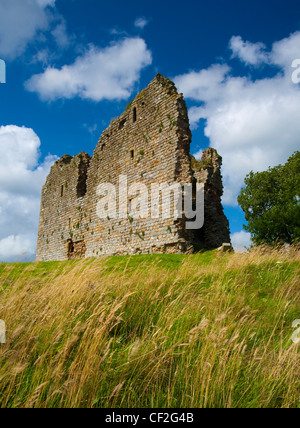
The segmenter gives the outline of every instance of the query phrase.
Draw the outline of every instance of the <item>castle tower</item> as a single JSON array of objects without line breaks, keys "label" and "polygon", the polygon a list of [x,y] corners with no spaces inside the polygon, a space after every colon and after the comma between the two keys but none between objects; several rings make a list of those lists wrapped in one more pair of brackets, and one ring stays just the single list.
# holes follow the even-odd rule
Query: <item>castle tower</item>
[{"label": "castle tower", "polygon": [[[224,215],[221,200],[223,190],[220,171],[221,159],[211,148],[205,152],[202,163],[191,162],[190,151],[191,135],[186,105],[182,96],[171,81],[158,74],[148,87],[138,94],[119,118],[112,121],[109,127],[103,132],[92,157],[84,153],[74,157],[64,156],[53,166],[42,190],[41,209],[37,251],[37,260],[64,260],[105,255],[175,252],[182,253],[192,246],[215,248],[225,242],[230,242],[228,222]],[[118,189],[115,200],[115,207],[118,213],[124,212],[124,192],[120,190],[120,177],[126,177],[126,190],[138,182],[150,189],[153,183],[192,183],[196,180],[205,185],[206,217],[203,231],[186,231],[184,219],[162,218],[153,218],[149,201],[147,218],[134,218],[129,214],[136,201],[136,197],[128,195],[125,215],[121,216],[108,215],[104,218],[99,216],[99,201],[102,185],[108,183]],[[160,209],[164,208],[162,198]],[[170,198],[174,203],[174,194]]]}]

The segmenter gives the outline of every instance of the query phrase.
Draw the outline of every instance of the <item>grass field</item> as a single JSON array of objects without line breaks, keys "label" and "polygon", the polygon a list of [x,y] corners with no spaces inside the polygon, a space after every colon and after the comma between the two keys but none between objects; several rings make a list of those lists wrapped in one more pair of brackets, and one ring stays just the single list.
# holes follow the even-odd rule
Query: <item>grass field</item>
[{"label": "grass field", "polygon": [[126,407],[179,408],[204,407],[299,407],[300,345],[292,342],[293,321],[300,318],[299,253],[296,249],[272,251],[260,248],[247,254],[224,254],[212,252],[189,256],[169,255],[118,257],[94,260],[24,264],[0,264],[0,318],[5,321],[7,328],[7,343],[0,346],[0,407]]}]

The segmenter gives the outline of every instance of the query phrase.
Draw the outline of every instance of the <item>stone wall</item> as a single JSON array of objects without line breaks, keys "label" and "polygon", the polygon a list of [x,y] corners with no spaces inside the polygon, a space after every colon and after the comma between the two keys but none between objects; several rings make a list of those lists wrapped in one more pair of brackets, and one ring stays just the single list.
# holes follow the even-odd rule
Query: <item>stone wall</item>
[{"label": "stone wall", "polygon": [[201,161],[198,162],[194,159],[192,160],[193,174],[198,183],[204,183],[205,200],[204,207],[204,216],[205,220],[203,228],[194,232],[194,242],[202,248],[213,249],[220,247],[224,243],[231,243],[230,238],[229,223],[227,218],[224,213],[221,201],[223,193],[223,189],[221,171],[222,159],[215,149],[209,148],[204,151]]},{"label": "stone wall", "polygon": [[83,177],[87,170],[91,157],[85,153],[82,153],[77,156],[73,157],[67,155],[63,157],[52,166],[50,173],[42,190],[40,217],[37,251],[37,260],[66,260],[73,257],[69,253],[70,244],[84,240],[79,226],[82,220],[83,207],[85,206],[85,196],[79,197],[83,189],[82,185]]},{"label": "stone wall", "polygon": [[[37,251],[37,260],[63,260],[86,257],[95,257],[108,254],[128,254],[174,252],[183,253],[189,247],[197,243],[204,247],[219,247],[219,241],[230,242],[228,223],[221,206],[222,182],[220,173],[221,161],[216,152],[205,152],[211,165],[197,165],[194,173],[190,156],[191,135],[186,106],[182,95],[178,93],[173,83],[159,74],[155,79],[129,104],[125,112],[103,132],[92,158],[84,152],[74,157],[64,156],[53,166],[42,191],[41,211]],[[185,221],[151,217],[150,197],[148,202],[149,214],[148,218],[135,219],[130,215],[131,201],[136,195],[129,195],[128,212],[123,218],[99,218],[97,214],[97,205],[99,198],[97,190],[100,183],[111,183],[119,189],[119,176],[126,176],[128,190],[135,182],[144,183],[149,189],[152,183],[181,183],[204,182],[207,206],[206,211],[207,219],[204,230],[195,234],[185,231]],[[122,194],[117,194],[117,211],[125,204]]]}]

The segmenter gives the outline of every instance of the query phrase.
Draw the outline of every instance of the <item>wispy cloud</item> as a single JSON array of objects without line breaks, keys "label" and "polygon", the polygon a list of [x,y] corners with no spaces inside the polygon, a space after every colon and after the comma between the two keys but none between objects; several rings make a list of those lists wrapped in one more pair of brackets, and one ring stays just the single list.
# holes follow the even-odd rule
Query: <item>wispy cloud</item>
[{"label": "wispy cloud", "polygon": [[51,33],[55,40],[57,45],[61,48],[64,49],[68,48],[70,45],[73,37],[68,34],[65,20],[61,18],[60,22],[54,28]]},{"label": "wispy cloud", "polygon": [[140,17],[136,19],[134,24],[136,28],[141,29],[143,29],[148,25],[149,21],[149,20],[144,17]]}]

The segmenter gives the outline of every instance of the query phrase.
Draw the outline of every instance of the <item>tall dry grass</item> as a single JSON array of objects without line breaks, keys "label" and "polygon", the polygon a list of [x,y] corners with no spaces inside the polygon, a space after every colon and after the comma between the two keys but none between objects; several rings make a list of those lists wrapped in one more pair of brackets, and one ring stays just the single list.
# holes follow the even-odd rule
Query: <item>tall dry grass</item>
[{"label": "tall dry grass", "polygon": [[246,254],[223,255],[214,253],[190,256],[126,257],[63,263],[46,263],[22,265],[0,265],[0,316],[7,324],[7,345],[0,345],[0,407],[227,407],[299,407],[299,346],[291,341],[293,319],[300,318],[299,267],[300,255],[297,249],[269,251],[261,248]]}]

